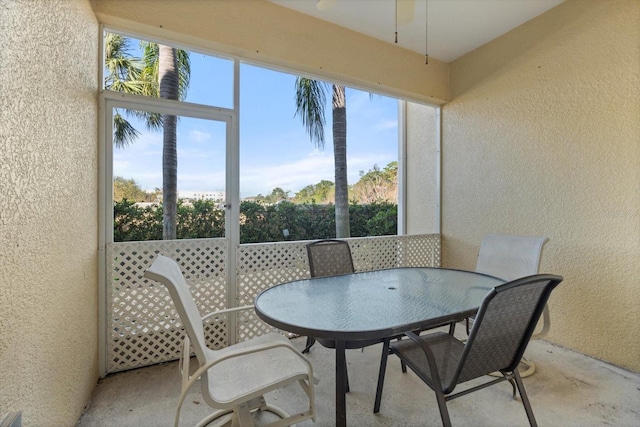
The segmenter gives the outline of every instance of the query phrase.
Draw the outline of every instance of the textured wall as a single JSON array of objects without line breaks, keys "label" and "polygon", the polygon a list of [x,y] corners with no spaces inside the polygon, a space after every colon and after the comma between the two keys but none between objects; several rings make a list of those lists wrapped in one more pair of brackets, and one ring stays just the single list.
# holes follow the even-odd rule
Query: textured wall
[{"label": "textured wall", "polygon": [[97,69],[98,25],[88,2],[77,0],[16,0],[0,2],[0,97],[0,279],[0,417],[5,411],[22,410],[24,426],[62,426],[75,424],[97,380]]},{"label": "textured wall", "polygon": [[103,23],[218,51],[261,62],[295,69],[301,72],[318,73],[327,78],[333,78],[355,87],[364,87],[407,99],[440,103],[449,99],[449,65],[433,59],[427,67],[424,63],[424,56],[291,10],[264,0],[221,1],[179,0],[92,0],[96,14]]},{"label": "textured wall", "polygon": [[439,135],[438,131],[439,121],[436,107],[429,106],[412,103],[407,103],[406,118],[407,123],[406,136],[407,141],[406,158],[406,210],[407,214],[406,225],[407,234],[439,233],[438,220],[440,208],[438,185],[439,181],[438,157],[439,153]]},{"label": "textured wall", "polygon": [[551,341],[640,372],[640,342],[638,338],[640,285],[640,3],[636,0],[569,0],[545,14],[452,63],[452,101],[443,108],[443,225],[444,265],[473,269],[481,236],[491,232],[549,236],[550,240],[544,251],[540,271],[561,274],[566,279],[555,292],[550,303],[552,319]]}]

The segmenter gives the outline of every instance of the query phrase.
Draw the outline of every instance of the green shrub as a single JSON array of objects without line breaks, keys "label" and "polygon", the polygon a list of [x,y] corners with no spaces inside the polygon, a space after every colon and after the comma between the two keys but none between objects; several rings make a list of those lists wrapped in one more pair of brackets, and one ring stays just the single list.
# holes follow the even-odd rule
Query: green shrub
[{"label": "green shrub", "polygon": [[[252,201],[242,201],[240,207],[240,243],[274,242],[286,240],[309,240],[331,238],[335,238],[335,205],[297,204],[285,201],[268,205]],[[162,239],[162,206],[157,204],[142,207],[124,199],[114,204],[114,241],[142,241]],[[225,209],[219,209],[214,201],[198,200],[190,204],[178,202],[177,239],[213,238],[224,236]],[[384,235],[393,235],[397,233],[397,205],[385,202],[364,205],[350,204],[351,237],[358,237]],[[288,230],[289,235],[285,238],[283,230]]]}]

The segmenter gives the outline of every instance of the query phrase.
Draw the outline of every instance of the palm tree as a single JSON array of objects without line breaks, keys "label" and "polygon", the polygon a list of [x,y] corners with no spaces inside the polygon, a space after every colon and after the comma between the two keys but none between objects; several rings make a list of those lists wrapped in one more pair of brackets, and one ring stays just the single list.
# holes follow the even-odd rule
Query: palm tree
[{"label": "palm tree", "polygon": [[[333,84],[332,89],[332,109],[335,180],[335,208],[336,238],[350,237],[346,150],[346,105],[345,88],[341,85]],[[325,91],[329,85],[312,79],[297,77],[296,82],[296,115],[300,115],[303,123],[311,139],[319,149],[324,149],[324,125],[325,121],[324,108],[326,97]]]},{"label": "palm tree", "polygon": [[[190,77],[190,63],[188,53],[182,50],[177,50],[169,46],[143,42],[145,67],[143,74],[146,80],[157,84],[150,96],[158,96],[162,98],[176,100],[185,99]],[[159,121],[163,129],[163,240],[176,239],[177,219],[177,124],[178,120],[177,116],[165,114],[161,116],[155,115],[155,119]]]},{"label": "palm tree", "polygon": [[[111,33],[107,33],[105,37],[105,67],[106,69],[104,87],[108,90],[133,94],[141,94],[144,92],[143,85],[146,83],[141,79],[142,67],[141,59],[135,58],[131,55],[128,43],[128,39],[120,35]],[[118,147],[123,147],[134,142],[140,134],[122,115],[117,108],[114,115],[114,129],[113,142]]]},{"label": "palm tree", "polygon": [[[127,46],[128,39],[119,35],[107,34],[106,40],[105,63],[108,73],[105,79],[105,88],[124,92],[177,100],[185,98],[190,76],[190,62],[188,53],[168,46],[142,42],[143,58],[139,59],[130,56]],[[148,129],[163,129],[163,239],[176,239],[177,217],[177,116],[172,115],[142,112],[132,112],[143,119]],[[123,146],[133,142],[139,136],[139,132],[117,112],[114,118],[114,145]]]}]

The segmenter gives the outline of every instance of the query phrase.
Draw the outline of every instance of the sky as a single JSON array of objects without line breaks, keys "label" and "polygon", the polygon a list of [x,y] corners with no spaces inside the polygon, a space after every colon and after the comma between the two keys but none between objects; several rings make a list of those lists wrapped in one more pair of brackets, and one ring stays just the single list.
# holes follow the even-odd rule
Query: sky
[{"label": "sky", "polygon": [[[295,115],[295,75],[243,63],[240,67],[240,189],[241,197],[269,194],[277,186],[289,192],[291,196],[304,187],[325,180],[334,181],[331,105],[331,86],[327,88],[327,104],[325,108],[325,147],[321,150],[312,143],[299,117]],[[361,171],[367,172],[376,165],[382,168],[392,161],[397,161],[398,151],[397,99],[346,88],[347,117],[347,161],[349,185],[357,182]],[[178,192],[182,198],[195,193],[223,191],[225,187],[225,123],[185,117],[180,117],[178,124]],[[142,189],[149,191],[162,186],[162,132],[148,131],[143,124],[132,117],[126,117],[141,134],[134,143],[124,148],[113,148],[113,174],[127,179],[134,179]],[[191,52],[191,79],[186,101],[208,105],[229,108],[233,108],[233,61]]]}]

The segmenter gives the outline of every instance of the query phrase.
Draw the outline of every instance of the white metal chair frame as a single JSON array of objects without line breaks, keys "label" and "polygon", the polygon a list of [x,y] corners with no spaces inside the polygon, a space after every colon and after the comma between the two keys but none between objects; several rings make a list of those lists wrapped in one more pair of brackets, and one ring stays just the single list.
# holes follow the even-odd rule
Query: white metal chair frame
[{"label": "white metal chair frame", "polygon": [[[538,274],[540,261],[544,245],[550,240],[546,237],[534,237],[496,234],[488,234],[482,239],[477,261],[476,272],[487,274],[509,281],[528,276]],[[531,340],[544,338],[550,330],[551,322],[548,304],[545,304],[542,316],[542,326],[539,332],[534,333]],[[524,378],[534,374],[536,369],[535,363],[524,357],[521,362],[527,369],[520,372],[520,376]],[[467,335],[473,319],[467,319]]]},{"label": "white metal chair frame", "polygon": [[[314,376],[311,362],[296,349],[284,336],[274,333],[267,334],[220,350],[213,350],[206,347],[202,325],[205,320],[212,317],[231,314],[245,310],[253,309],[253,305],[220,310],[201,317],[193,300],[187,301],[187,292],[190,298],[190,291],[177,263],[171,259],[159,254],[152,266],[145,273],[145,278],[156,280],[168,288],[181,320],[186,329],[180,361],[182,379],[180,396],[174,422],[175,427],[179,426],[180,412],[188,391],[197,380],[201,378],[202,394],[207,404],[217,410],[196,424],[202,427],[225,415],[231,414],[231,426],[254,426],[254,421],[251,414],[256,411],[267,411],[275,414],[282,419],[268,424],[269,427],[279,427],[288,426],[309,419],[315,420]],[[230,361],[236,364],[228,368],[243,372],[246,368],[260,366],[267,355],[272,358],[286,358],[278,367],[262,366],[266,371],[279,371],[270,377],[266,384],[254,385],[244,392],[228,391],[228,399],[215,398],[210,391],[210,383],[215,384],[211,369],[226,361]],[[264,398],[265,393],[285,386],[297,380],[309,399],[309,410],[290,415],[279,407],[267,404]],[[190,355],[193,348],[200,367],[190,376],[191,359]],[[199,326],[194,324],[196,317],[200,322]]]}]

